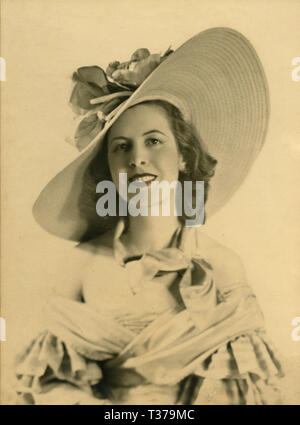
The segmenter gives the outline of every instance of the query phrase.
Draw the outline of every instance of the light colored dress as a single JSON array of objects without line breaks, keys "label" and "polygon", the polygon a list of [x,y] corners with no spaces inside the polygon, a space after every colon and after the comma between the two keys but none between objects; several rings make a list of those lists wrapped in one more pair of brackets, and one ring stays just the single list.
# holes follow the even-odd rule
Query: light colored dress
[{"label": "light colored dress", "polygon": [[216,286],[213,266],[204,259],[197,238],[197,229],[184,227],[177,230],[167,248],[151,252],[127,262],[128,253],[120,240],[125,225],[121,221],[116,229],[113,246],[112,255],[97,257],[83,280],[83,303],[60,297],[56,297],[49,301],[46,312],[49,318],[47,329],[34,340],[23,355],[17,369],[19,395],[23,402],[38,403],[38,395],[63,382],[73,385],[103,401],[115,404],[275,404],[281,403],[276,379],[283,375],[280,362],[274,348],[265,335],[263,319],[254,294],[246,282],[225,282]]}]

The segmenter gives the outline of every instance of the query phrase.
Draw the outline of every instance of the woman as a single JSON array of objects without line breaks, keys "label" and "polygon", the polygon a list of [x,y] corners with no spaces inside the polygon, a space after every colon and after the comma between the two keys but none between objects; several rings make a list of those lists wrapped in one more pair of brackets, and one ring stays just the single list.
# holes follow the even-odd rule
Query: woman
[{"label": "woman", "polygon": [[[81,68],[74,76],[76,84],[70,100],[80,113],[79,122],[74,140],[83,153],[50,182],[40,196],[34,208],[35,219],[47,230],[64,238],[80,241],[72,262],[76,267],[76,279],[65,285],[65,296],[52,299],[47,307],[50,320],[46,330],[29,347],[18,367],[19,393],[28,402],[32,403],[111,404],[253,404],[278,403],[278,390],[273,381],[282,374],[280,364],[273,349],[264,332],[262,316],[254,295],[247,283],[241,262],[236,254],[204,235],[198,226],[187,226],[187,216],[177,216],[177,208],[171,208],[168,216],[150,214],[153,203],[151,188],[153,182],[193,181],[193,196],[197,202],[196,181],[204,181],[206,212],[208,217],[228,201],[245,177],[264,141],[268,116],[268,93],[263,70],[253,48],[241,34],[226,28],[217,28],[200,33],[174,52],[169,51],[161,57],[140,48],[126,64],[112,63],[107,71],[109,79],[96,67]],[[120,173],[126,173],[128,213],[100,217],[97,209],[96,186],[100,181],[112,181],[120,194]],[[144,182],[144,200],[149,201],[144,215],[130,214],[130,183]]]}]

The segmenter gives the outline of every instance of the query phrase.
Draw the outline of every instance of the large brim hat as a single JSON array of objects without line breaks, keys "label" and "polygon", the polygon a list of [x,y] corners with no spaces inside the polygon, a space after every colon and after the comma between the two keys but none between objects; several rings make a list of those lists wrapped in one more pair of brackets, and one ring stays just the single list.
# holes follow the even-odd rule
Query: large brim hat
[{"label": "large brim hat", "polygon": [[187,122],[191,123],[205,144],[207,150],[218,162],[211,186],[206,207],[206,214],[208,218],[226,204],[242,183],[247,175],[265,140],[269,114],[269,100],[267,84],[263,68],[254,48],[242,34],[229,28],[212,28],[199,33],[168,56],[122,104],[110,118],[102,129],[74,161],[53,178],[41,193],[34,206],[33,213],[36,220],[48,232],[67,239],[79,241],[87,234],[95,236],[107,230],[107,218],[97,215],[95,203],[95,185],[90,189],[94,193],[83,193],[84,183],[87,175],[86,171],[98,151],[107,131],[124,111],[141,102],[153,100],[165,100],[178,108]]}]

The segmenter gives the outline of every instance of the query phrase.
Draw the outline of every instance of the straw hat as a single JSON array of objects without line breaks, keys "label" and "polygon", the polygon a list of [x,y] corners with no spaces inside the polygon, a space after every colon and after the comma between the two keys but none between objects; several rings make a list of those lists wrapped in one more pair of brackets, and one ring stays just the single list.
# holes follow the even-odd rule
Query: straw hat
[{"label": "straw hat", "polygon": [[87,168],[94,157],[107,131],[123,112],[132,106],[145,101],[158,99],[168,101],[179,109],[187,121],[191,123],[204,141],[207,151],[219,161],[212,181],[206,208],[206,214],[208,218],[228,201],[243,182],[260,150],[265,140],[269,114],[269,102],[267,82],[261,63],[254,49],[247,39],[237,31],[227,28],[213,28],[201,32],[168,56],[122,104],[111,114],[102,129],[73,162],[54,177],[41,193],[33,208],[34,217],[41,226],[49,232],[64,238],[78,241],[87,233],[96,235],[106,230],[106,219],[98,216],[93,201],[95,186],[91,189],[93,194],[85,193],[83,202],[82,190]]}]

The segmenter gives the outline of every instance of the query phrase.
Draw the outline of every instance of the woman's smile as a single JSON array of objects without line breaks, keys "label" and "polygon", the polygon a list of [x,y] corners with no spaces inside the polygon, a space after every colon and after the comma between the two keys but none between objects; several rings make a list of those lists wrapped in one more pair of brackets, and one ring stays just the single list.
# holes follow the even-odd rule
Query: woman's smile
[{"label": "woman's smile", "polygon": [[136,174],[131,177],[128,178],[129,183],[137,181],[139,182],[143,182],[150,186],[151,182],[156,180],[157,176],[152,174],[142,173],[144,174]]}]

